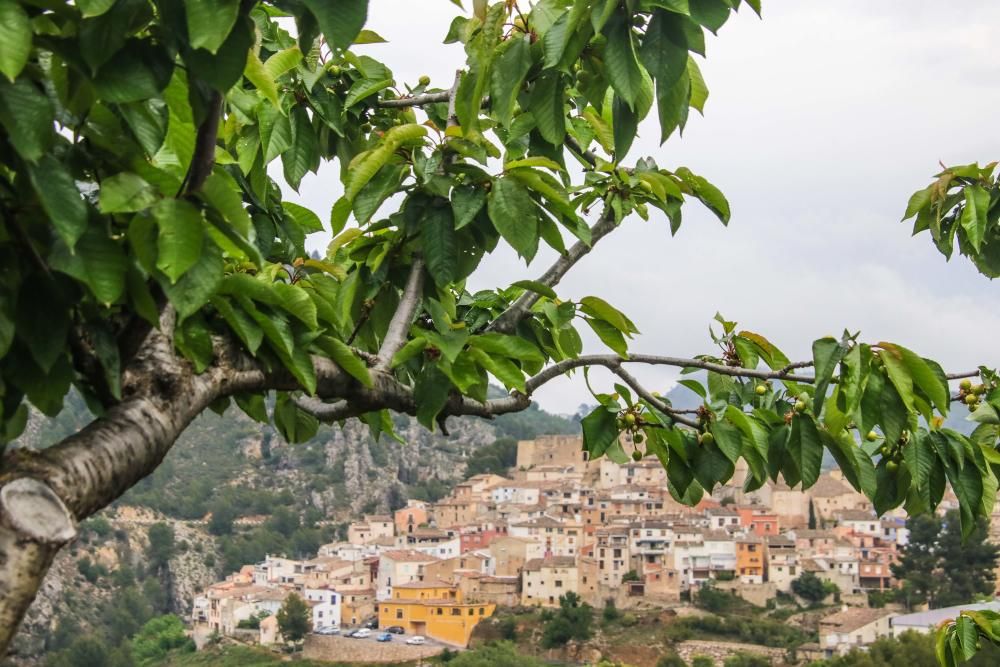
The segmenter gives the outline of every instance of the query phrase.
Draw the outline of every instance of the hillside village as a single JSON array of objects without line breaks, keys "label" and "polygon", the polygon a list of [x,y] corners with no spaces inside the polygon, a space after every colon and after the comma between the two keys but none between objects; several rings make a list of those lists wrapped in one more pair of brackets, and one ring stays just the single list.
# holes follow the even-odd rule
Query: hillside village
[{"label": "hillside village", "polygon": [[[346,541],[324,544],[313,559],[297,560],[273,553],[260,563],[250,563],[196,596],[191,616],[196,641],[202,644],[214,635],[235,636],[267,646],[280,640],[275,614],[288,594],[296,591],[310,606],[314,634],[306,643],[336,651],[350,641],[334,635],[333,628],[390,627],[453,647],[466,647],[477,624],[493,615],[497,607],[559,607],[560,597],[572,592],[594,607],[614,604],[618,609],[675,607],[707,583],[762,606],[779,593],[790,593],[794,580],[809,572],[827,584],[843,607],[819,621],[819,643],[799,647],[803,658],[829,657],[892,634],[892,610],[867,608],[867,593],[894,586],[891,568],[908,536],[902,512],[876,518],[868,498],[850,488],[836,469],[825,473],[807,492],[771,483],[752,493],[743,492],[743,472],[692,508],[678,503],[668,493],[664,469],[654,457],[619,465],[607,459],[588,461],[578,436],[546,436],[518,442],[516,466],[506,476],[483,474],[469,478],[436,504],[412,500],[392,515],[369,515],[349,525]],[[257,629],[245,629],[249,618],[261,619]]]}]

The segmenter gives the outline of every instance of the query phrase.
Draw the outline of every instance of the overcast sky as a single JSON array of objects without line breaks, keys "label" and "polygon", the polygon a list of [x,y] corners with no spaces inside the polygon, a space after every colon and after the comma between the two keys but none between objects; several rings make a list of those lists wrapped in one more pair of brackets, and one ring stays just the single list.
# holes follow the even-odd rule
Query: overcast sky
[{"label": "overcast sky", "polygon": [[[745,9],[708,42],[708,59],[700,64],[711,92],[703,119],[694,112],[684,135],[659,147],[655,119],[643,125],[627,161],[649,154],[663,167],[687,166],[719,186],[730,200],[733,216],[727,229],[695,201],[685,206],[682,230],[672,239],[665,218],[629,219],[584,259],[557,289],[564,298],[600,295],[629,314],[643,333],[631,344],[632,351],[686,356],[713,351],[706,329],[716,311],[769,338],[793,358],[808,358],[812,339],[850,329],[867,341],[892,340],[942,362],[950,370],[966,370],[978,364],[998,365],[994,334],[1000,330],[997,290],[961,257],[946,263],[926,234],[910,238],[910,225],[898,222],[910,193],[927,184],[939,165],[1000,159],[1000,141],[993,129],[1000,98],[993,28],[1000,23],[1000,2],[765,0],[763,21]],[[368,24],[390,42],[364,48],[386,62],[401,83],[429,74],[436,85],[447,88],[464,55],[461,48],[440,43],[457,8],[445,0],[372,0]],[[530,268],[505,249],[488,259],[470,282],[473,289],[500,286],[541,273],[553,257],[541,251]],[[326,165],[289,197],[325,214],[341,191],[335,166]],[[535,396],[545,409],[568,413],[590,399],[581,376],[552,382]],[[670,389],[677,369],[636,369],[635,374],[652,388]],[[600,342],[588,337],[585,352],[602,352]],[[316,234],[312,246],[321,248],[330,237]]]}]

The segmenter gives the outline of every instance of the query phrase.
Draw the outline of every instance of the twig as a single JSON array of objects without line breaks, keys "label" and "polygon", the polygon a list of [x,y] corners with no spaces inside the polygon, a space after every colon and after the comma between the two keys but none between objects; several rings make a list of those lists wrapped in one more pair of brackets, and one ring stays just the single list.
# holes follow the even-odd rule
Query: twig
[{"label": "twig", "polygon": [[[583,257],[589,253],[597,242],[617,227],[613,211],[608,207],[602,216],[591,228],[591,241],[589,245],[579,241],[572,246],[551,265],[536,281],[553,288],[571,268]],[[538,293],[529,290],[525,292],[487,327],[487,331],[494,331],[508,334],[513,332],[519,323],[527,314],[540,297]]]}]

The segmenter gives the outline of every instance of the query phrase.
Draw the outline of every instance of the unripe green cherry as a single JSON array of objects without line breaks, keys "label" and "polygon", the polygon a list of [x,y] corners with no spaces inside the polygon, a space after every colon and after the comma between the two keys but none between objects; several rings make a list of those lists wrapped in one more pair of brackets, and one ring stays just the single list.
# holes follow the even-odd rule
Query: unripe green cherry
[{"label": "unripe green cherry", "polygon": [[755,392],[758,396],[762,396],[767,393],[767,388],[764,384],[760,384],[755,387]]},{"label": "unripe green cherry", "polygon": [[979,400],[977,395],[973,393],[965,395],[963,401],[968,405],[975,405]]},{"label": "unripe green cherry", "polygon": [[806,402],[800,399],[795,402],[794,408],[797,412],[801,412],[805,410],[807,406]]},{"label": "unripe green cherry", "polygon": [[714,435],[710,432],[705,432],[700,435],[699,439],[702,444],[706,445],[710,445],[714,443]]},{"label": "unripe green cherry", "polygon": [[959,386],[963,391],[967,392],[971,390],[973,385],[970,379],[966,378],[960,382]]},{"label": "unripe green cherry", "polygon": [[418,81],[420,86],[425,86],[429,85],[431,81],[429,76],[425,75],[423,75],[419,77]]},{"label": "unripe green cherry", "polygon": [[636,417],[632,412],[625,414],[625,421],[628,426],[634,426],[636,423]]},{"label": "unripe green cherry", "polygon": [[878,435],[874,430],[867,432],[866,439],[867,441],[872,442],[876,441],[878,439]]},{"label": "unripe green cherry", "polygon": [[632,453],[632,459],[637,462],[641,461],[643,457],[643,454],[639,451],[637,450]]}]

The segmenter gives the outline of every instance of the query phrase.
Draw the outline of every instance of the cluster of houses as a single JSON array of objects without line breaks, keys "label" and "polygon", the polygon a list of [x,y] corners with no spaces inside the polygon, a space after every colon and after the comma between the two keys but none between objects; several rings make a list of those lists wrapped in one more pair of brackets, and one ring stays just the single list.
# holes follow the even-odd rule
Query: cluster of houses
[{"label": "cluster of houses", "polygon": [[435,503],[412,501],[391,515],[370,515],[350,525],[346,541],[324,545],[314,559],[297,560],[272,555],[209,587],[195,600],[192,616],[196,638],[213,633],[236,634],[249,618],[259,618],[258,640],[263,644],[278,640],[274,613],[293,590],[310,604],[313,627],[355,626],[377,618],[379,627],[394,626],[456,646],[466,646],[477,622],[492,615],[497,606],[558,606],[560,597],[571,591],[598,608],[612,600],[620,608],[675,605],[689,592],[711,582],[761,605],[779,592],[790,592],[794,581],[808,571],[836,587],[845,602],[858,604],[821,624],[820,653],[830,655],[877,636],[886,612],[864,609],[866,592],[893,586],[890,567],[908,538],[903,515],[875,518],[870,502],[831,470],[806,492],[773,483],[751,493],[743,492],[744,471],[693,508],[679,504],[668,494],[664,468],[653,457],[620,465],[604,459],[589,462],[577,436],[548,436],[519,443],[516,466],[507,475],[479,474],[457,485],[447,497]]}]

